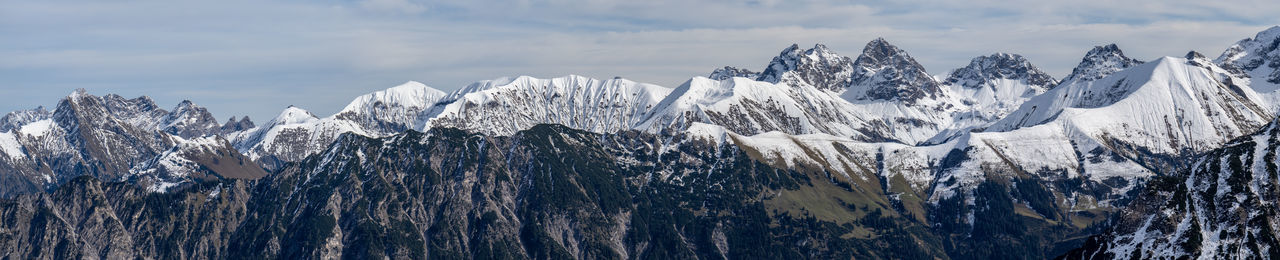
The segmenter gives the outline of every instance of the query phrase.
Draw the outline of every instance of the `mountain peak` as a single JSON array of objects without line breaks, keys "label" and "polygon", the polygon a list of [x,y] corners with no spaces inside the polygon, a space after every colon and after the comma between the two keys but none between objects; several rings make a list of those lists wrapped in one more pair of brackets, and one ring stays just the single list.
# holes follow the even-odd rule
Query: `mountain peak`
[{"label": "mountain peak", "polygon": [[445,92],[432,88],[422,83],[415,81],[410,81],[387,89],[366,94],[356,98],[343,109],[339,114],[347,112],[356,112],[384,107],[408,107],[425,108],[435,104],[436,101],[446,95]]},{"label": "mountain peak", "polygon": [[858,87],[842,95],[847,99],[854,100],[896,100],[912,103],[919,99],[927,97],[935,97],[941,91],[938,83],[925,71],[924,67],[917,62],[906,52],[891,44],[883,38],[877,38],[866,44],[862,53],[854,62],[854,70],[851,77],[851,85]]},{"label": "mountain peak", "polygon": [[277,117],[272,120],[270,124],[275,125],[281,125],[305,123],[311,121],[318,120],[318,117],[306,110],[290,104],[286,109],[281,112]]},{"label": "mountain peak", "polygon": [[849,57],[842,56],[831,51],[824,45],[817,44],[812,48],[802,51],[797,44],[792,44],[775,57],[758,78],[759,81],[764,81],[773,83],[808,84],[821,89],[836,92],[842,91],[848,86],[850,81],[849,77],[853,70],[852,61]]},{"label": "mountain peak", "polygon": [[730,79],[736,77],[743,77],[748,78],[755,79],[761,76],[761,73],[752,71],[745,69],[738,68],[730,66],[726,66],[721,68],[718,68],[709,74],[708,78],[715,80],[723,80]]},{"label": "mountain peak", "polygon": [[1078,66],[1073,69],[1072,73],[1062,80],[1061,83],[1066,84],[1080,82],[1088,82],[1100,79],[1114,73],[1143,63],[1142,61],[1130,58],[1125,55],[1116,44],[1106,44],[1108,45],[1096,46],[1088,52],[1082,59]]},{"label": "mountain peak", "polygon": [[974,58],[967,66],[953,71],[946,81],[951,84],[956,84],[970,88],[977,88],[987,84],[996,79],[1003,79],[1022,80],[1029,85],[1045,87],[1050,87],[1058,83],[1055,79],[1032,64],[1021,55],[1005,53],[995,53],[993,54]]},{"label": "mountain peak", "polygon": [[170,112],[165,116],[161,126],[163,131],[185,138],[192,138],[205,136],[219,133],[220,129],[216,119],[206,108],[198,106],[189,100],[183,100]]},{"label": "mountain peak", "polygon": [[1280,26],[1273,26],[1256,34],[1253,38],[1247,38],[1239,41],[1221,54],[1215,61],[1220,66],[1238,76],[1243,77],[1253,78],[1251,86],[1261,92],[1270,92],[1280,88],[1280,51],[1276,51],[1280,48]]}]

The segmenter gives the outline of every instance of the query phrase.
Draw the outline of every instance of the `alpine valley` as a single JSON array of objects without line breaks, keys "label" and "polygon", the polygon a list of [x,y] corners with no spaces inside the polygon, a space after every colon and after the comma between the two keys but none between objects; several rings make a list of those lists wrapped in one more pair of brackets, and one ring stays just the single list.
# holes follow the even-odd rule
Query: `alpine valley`
[{"label": "alpine valley", "polygon": [[868,42],[856,56],[844,56],[820,44],[808,49],[792,44],[761,68],[724,67],[671,88],[619,78],[599,79],[577,76],[542,79],[525,76],[480,81],[447,93],[414,81],[358,97],[336,114],[321,117],[294,106],[259,124],[246,117],[219,122],[208,110],[187,100],[166,111],[148,97],[128,98],[77,90],[51,106],[11,112],[0,119],[0,257],[24,259],[104,258],[191,259],[263,258],[528,259],[1115,259],[1280,259],[1280,122],[1280,25],[1238,42],[1214,59],[1198,52],[1149,60],[1130,59],[1114,43],[1087,50],[1074,70],[1060,79],[1047,74],[1022,55],[994,52],[944,73],[931,74],[904,50],[881,38]]}]

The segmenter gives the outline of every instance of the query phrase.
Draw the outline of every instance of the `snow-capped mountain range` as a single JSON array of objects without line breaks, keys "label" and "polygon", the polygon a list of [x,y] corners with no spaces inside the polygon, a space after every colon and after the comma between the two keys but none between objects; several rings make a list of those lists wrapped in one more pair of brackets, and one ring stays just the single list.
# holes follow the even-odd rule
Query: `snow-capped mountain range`
[{"label": "snow-capped mountain range", "polygon": [[[992,182],[1005,186],[1018,214],[1082,232],[1136,197],[1148,180],[1205,167],[1191,158],[1229,146],[1273,123],[1280,106],[1280,26],[1240,41],[1213,60],[1197,52],[1145,61],[1129,58],[1114,43],[1089,49],[1072,72],[1059,81],[1019,54],[997,53],[979,57],[945,74],[931,75],[908,53],[880,37],[866,44],[856,57],[842,56],[821,43],[807,49],[791,44],[758,71],[726,66],[672,88],[617,78],[603,80],[574,75],[545,79],[526,76],[480,81],[448,93],[414,81],[358,97],[334,115],[321,117],[293,105],[263,124],[233,117],[221,125],[207,109],[185,100],[171,110],[160,109],[149,97],[128,99],[115,95],[95,96],[77,89],[51,110],[41,107],[0,116],[0,192],[4,197],[48,190],[83,174],[111,181],[134,182],[154,192],[165,192],[206,179],[259,179],[321,155],[349,159],[334,142],[359,136],[402,141],[407,132],[437,133],[444,128],[480,135],[507,138],[547,123],[605,136],[658,136],[651,143],[635,144],[655,156],[626,155],[624,165],[653,167],[665,160],[692,160],[688,151],[672,150],[704,145],[719,155],[730,146],[765,164],[785,170],[818,172],[847,191],[872,197],[885,208],[936,229],[973,235],[990,203]],[[650,169],[657,179],[680,183],[691,169]]]},{"label": "snow-capped mountain range", "polygon": [[[575,75],[550,79],[522,77],[481,81],[449,93],[413,81],[358,97],[336,114],[321,118],[299,107],[290,107],[260,126],[245,118],[220,125],[205,109],[185,100],[170,112],[156,109],[150,99],[129,100],[109,95],[106,107],[116,119],[143,130],[155,130],[186,139],[215,135],[228,139],[236,149],[256,160],[291,162],[319,152],[344,132],[379,138],[408,130],[424,131],[433,127],[450,127],[506,136],[535,125],[551,123],[599,133],[635,130],[657,133],[680,132],[697,123],[717,125],[734,134],[753,135],[775,131],[791,135],[823,134],[860,142],[893,142],[910,146],[946,143],[975,131],[1003,132],[1040,125],[1066,135],[1082,135],[1096,142],[1133,144],[1157,153],[1172,154],[1182,149],[1203,150],[1258,128],[1274,115],[1269,92],[1257,93],[1248,85],[1253,77],[1270,73],[1264,64],[1273,51],[1262,43],[1280,38],[1273,28],[1234,45],[1215,61],[1162,58],[1149,65],[1125,56],[1114,43],[1089,50],[1074,71],[1060,82],[1017,54],[1000,53],[982,56],[944,76],[932,76],[905,51],[880,38],[870,41],[856,58],[841,56],[822,44],[806,49],[790,45],[758,72],[730,67],[719,68],[707,77],[696,77],[673,89],[621,79],[598,80]],[[36,109],[12,112],[0,119],[0,128],[16,138],[24,133],[20,128],[53,117],[57,110]],[[85,94],[77,91],[69,100]]]}]

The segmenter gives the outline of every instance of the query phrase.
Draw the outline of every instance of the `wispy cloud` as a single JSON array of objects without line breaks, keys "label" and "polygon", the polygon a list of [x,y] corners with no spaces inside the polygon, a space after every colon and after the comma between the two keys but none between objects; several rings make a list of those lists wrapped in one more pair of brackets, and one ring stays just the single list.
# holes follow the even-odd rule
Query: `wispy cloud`
[{"label": "wispy cloud", "polygon": [[448,91],[477,80],[516,75],[551,77],[574,74],[603,78],[617,76],[671,86],[725,64],[758,70],[789,43],[824,43],[839,52],[854,56],[869,39],[884,37],[908,51],[936,75],[966,64],[970,58],[995,52],[1019,52],[1058,77],[1067,73],[1090,47],[1115,41],[1131,55],[1143,59],[1182,54],[1193,49],[1212,55],[1255,32],[1280,23],[1274,12],[1280,4],[1267,1],[1214,2],[1192,1],[1089,1],[1059,2],[1001,1],[732,1],[494,0],[460,1],[375,0],[302,2],[298,1],[18,1],[0,0],[0,109],[5,111],[51,104],[75,88],[84,87],[95,93],[150,95],[169,106],[187,98],[207,106],[221,117],[248,114],[262,121],[287,105],[300,105],[322,115],[334,112],[356,95],[414,79]]}]

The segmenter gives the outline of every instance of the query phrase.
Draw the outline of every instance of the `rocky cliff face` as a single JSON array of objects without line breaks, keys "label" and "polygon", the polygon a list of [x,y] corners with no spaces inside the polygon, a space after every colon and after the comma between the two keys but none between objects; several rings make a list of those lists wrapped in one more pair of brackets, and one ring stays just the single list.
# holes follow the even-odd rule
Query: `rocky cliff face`
[{"label": "rocky cliff face", "polygon": [[[0,166],[0,196],[8,197],[18,194],[39,192],[55,188],[62,183],[82,175],[88,175],[104,180],[115,181],[136,177],[163,165],[146,163],[164,155],[168,151],[190,144],[196,139],[209,139],[221,129],[208,111],[188,101],[183,102],[172,112],[158,108],[149,97],[126,99],[117,95],[93,96],[81,90],[73,93],[60,101],[54,111],[49,112],[39,109],[10,114],[8,122],[18,125],[0,135]],[[213,171],[214,161],[203,161],[212,158],[234,158],[239,152],[227,146],[211,157],[204,157],[185,167],[198,175],[222,176]],[[190,180],[185,176],[165,179],[172,182],[184,182]],[[258,168],[257,164],[249,161],[250,169]]]},{"label": "rocky cliff face", "polygon": [[1065,258],[1074,259],[1141,258],[1249,259],[1280,259],[1280,242],[1275,227],[1280,221],[1280,216],[1276,211],[1276,200],[1280,195],[1276,155],[1280,150],[1280,128],[1274,124],[1255,135],[1239,138],[1222,148],[1211,151],[1200,157],[1189,171],[1151,181],[1143,194],[1115,218],[1115,224],[1106,232],[1093,238],[1082,248],[1074,251]]}]

